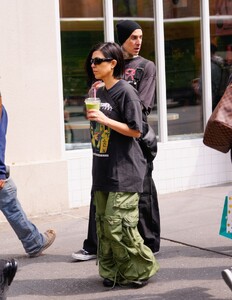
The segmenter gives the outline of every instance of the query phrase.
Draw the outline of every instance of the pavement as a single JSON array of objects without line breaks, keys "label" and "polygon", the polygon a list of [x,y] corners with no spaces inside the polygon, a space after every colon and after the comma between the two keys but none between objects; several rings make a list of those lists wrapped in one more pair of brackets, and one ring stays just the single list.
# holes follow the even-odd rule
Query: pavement
[{"label": "pavement", "polygon": [[17,259],[19,267],[14,280],[8,292],[8,300],[54,300],[58,299],[81,300],[127,300],[128,298],[136,300],[159,300],[163,299],[174,300],[194,300],[215,299],[219,300],[232,299],[232,293],[221,277],[221,270],[232,266],[232,240],[218,235],[225,195],[232,189],[232,184],[223,185],[190,190],[163,195],[159,195],[159,201],[161,220],[161,247],[160,252],[156,257],[160,266],[159,272],[151,278],[148,285],[140,289],[122,288],[106,289],[102,284],[102,280],[98,274],[98,267],[95,260],[83,262],[72,262],[71,253],[82,248],[82,243],[86,236],[88,223],[88,207],[82,207],[66,211],[61,214],[48,215],[31,218],[42,232],[51,227],[57,231],[57,237],[53,245],[45,251],[43,256],[35,258],[28,258],[25,254],[21,244],[7,222],[0,222],[0,257],[5,258],[13,257]]}]

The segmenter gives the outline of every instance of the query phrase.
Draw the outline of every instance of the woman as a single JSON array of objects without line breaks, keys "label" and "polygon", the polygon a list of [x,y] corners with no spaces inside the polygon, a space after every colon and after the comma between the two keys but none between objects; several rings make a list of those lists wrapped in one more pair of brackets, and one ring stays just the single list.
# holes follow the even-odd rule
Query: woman
[{"label": "woman", "polygon": [[115,284],[126,285],[130,284],[134,287],[141,287],[145,285],[148,279],[158,271],[159,267],[151,250],[143,244],[143,240],[137,231],[138,215],[138,205],[139,195],[142,191],[144,174],[146,169],[146,162],[136,138],[140,137],[142,130],[142,115],[140,101],[135,90],[129,83],[120,79],[124,72],[124,61],[122,51],[116,43],[100,43],[93,47],[86,60],[86,69],[90,82],[101,79],[105,85],[97,90],[97,97],[101,99],[101,110],[87,109],[87,117],[91,122],[90,128],[93,153],[93,165],[92,169],[94,200],[96,207],[96,222],[99,245],[98,249],[99,267],[99,275],[104,278],[103,285],[112,288]]}]

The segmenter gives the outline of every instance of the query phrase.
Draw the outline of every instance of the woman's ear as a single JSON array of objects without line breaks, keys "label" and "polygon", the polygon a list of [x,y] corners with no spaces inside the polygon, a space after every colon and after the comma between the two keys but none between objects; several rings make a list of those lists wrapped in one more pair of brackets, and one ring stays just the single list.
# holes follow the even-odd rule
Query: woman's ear
[{"label": "woman's ear", "polygon": [[117,62],[114,58],[111,62],[111,67],[112,69],[115,68],[116,64],[117,66]]}]

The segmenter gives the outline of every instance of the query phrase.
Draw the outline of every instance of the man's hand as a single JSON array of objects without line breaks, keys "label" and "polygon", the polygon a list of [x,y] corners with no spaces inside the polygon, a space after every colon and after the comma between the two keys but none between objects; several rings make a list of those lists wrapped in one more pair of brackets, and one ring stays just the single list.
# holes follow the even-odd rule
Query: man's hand
[{"label": "man's hand", "polygon": [[5,184],[5,180],[0,179],[0,190],[2,190]]}]

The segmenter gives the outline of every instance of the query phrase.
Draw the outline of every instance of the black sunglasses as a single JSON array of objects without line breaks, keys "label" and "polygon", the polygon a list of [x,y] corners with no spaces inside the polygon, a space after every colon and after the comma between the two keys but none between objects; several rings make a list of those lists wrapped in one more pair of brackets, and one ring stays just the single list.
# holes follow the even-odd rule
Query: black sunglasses
[{"label": "black sunglasses", "polygon": [[91,58],[90,63],[95,65],[99,65],[103,62],[109,62],[113,60],[113,58],[99,58],[97,57],[92,59]]}]

